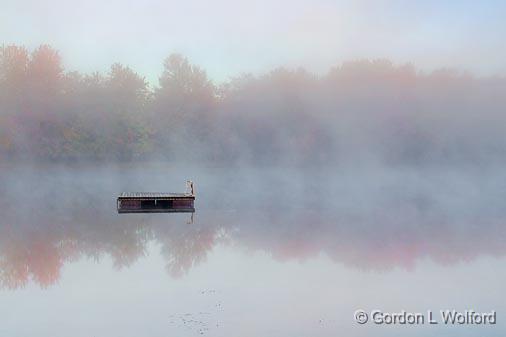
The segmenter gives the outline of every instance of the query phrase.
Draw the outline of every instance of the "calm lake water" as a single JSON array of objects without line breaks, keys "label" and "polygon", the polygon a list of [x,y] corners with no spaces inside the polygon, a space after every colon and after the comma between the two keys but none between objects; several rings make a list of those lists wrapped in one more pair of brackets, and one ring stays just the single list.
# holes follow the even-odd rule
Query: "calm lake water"
[{"label": "calm lake water", "polygon": [[[325,336],[506,336],[506,206],[506,172],[498,169],[390,169],[386,168],[324,169],[303,172],[291,169],[257,169],[177,168],[160,164],[145,167],[123,166],[76,167],[19,165],[0,167],[0,337],[41,336],[45,337],[232,336],[290,337]],[[189,214],[116,214],[116,195],[123,191],[183,191],[186,179],[194,179],[197,194],[196,211],[192,220]],[[391,312],[433,312],[439,320],[439,310],[454,310],[497,311],[497,325],[400,325],[356,324],[353,313],[358,309]]]}]

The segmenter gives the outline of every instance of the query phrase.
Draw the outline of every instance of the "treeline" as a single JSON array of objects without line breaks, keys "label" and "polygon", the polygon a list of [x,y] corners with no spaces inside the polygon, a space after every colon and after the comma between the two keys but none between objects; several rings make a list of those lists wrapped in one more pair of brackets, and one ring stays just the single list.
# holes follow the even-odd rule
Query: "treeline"
[{"label": "treeline", "polygon": [[506,153],[506,77],[479,78],[462,72],[441,70],[426,74],[418,71],[410,64],[398,66],[386,60],[348,62],[329,70],[327,74],[318,76],[301,69],[292,70],[279,68],[260,76],[245,74],[222,84],[213,83],[204,70],[177,54],[171,55],[164,61],[164,69],[156,86],[151,86],[143,77],[125,65],[113,64],[107,74],[96,73],[86,74],[65,71],[59,53],[49,46],[43,45],[32,51],[20,46],[0,46],[0,160],[82,161],[187,160],[218,164],[287,164],[300,165],[345,164],[349,162],[374,160],[391,164],[468,163],[504,161]]}]

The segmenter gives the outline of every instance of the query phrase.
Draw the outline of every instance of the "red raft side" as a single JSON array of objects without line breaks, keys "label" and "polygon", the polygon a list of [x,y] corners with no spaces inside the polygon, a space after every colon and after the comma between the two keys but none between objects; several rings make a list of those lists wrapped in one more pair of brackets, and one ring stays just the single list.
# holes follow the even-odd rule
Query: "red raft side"
[{"label": "red raft side", "polygon": [[141,201],[139,200],[120,200],[119,203],[119,208],[126,209],[137,210],[141,209]]},{"label": "red raft side", "polygon": [[189,209],[194,208],[194,200],[186,199],[187,200],[181,199],[179,200],[173,200],[172,203],[173,208],[182,209]]}]

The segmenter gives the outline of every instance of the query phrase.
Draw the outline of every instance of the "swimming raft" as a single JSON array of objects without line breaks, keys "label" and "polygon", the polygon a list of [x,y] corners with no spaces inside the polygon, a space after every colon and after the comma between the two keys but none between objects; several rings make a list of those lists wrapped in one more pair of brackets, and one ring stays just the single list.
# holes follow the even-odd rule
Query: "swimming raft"
[{"label": "swimming raft", "polygon": [[192,181],[187,181],[187,191],[184,193],[147,192],[124,192],[119,195],[117,199],[117,209],[119,213],[162,213],[185,212],[195,212],[194,202],[195,200],[195,195]]}]

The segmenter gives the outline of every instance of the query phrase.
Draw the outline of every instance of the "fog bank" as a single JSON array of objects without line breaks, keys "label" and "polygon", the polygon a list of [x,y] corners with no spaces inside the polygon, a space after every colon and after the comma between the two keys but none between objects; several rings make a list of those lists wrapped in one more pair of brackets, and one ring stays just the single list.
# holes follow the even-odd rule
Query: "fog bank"
[{"label": "fog bank", "polygon": [[506,135],[504,131],[506,99],[506,79],[501,77],[477,77],[470,74],[443,69],[429,73],[418,72],[413,64],[397,65],[387,60],[363,60],[347,62],[330,69],[325,76],[317,76],[303,69],[279,68],[263,75],[243,74],[220,85],[209,79],[204,69],[192,64],[183,56],[174,53],[167,58],[157,86],[151,87],[142,76],[123,64],[113,64],[108,74],[65,72],[59,52],[46,45],[31,51],[19,46],[4,46],[0,48],[0,158],[4,160],[80,162],[127,162],[140,160],[201,163],[211,165],[288,165],[302,167],[321,165],[350,165],[367,164],[423,166],[430,165],[484,165],[504,163],[506,148]]}]

